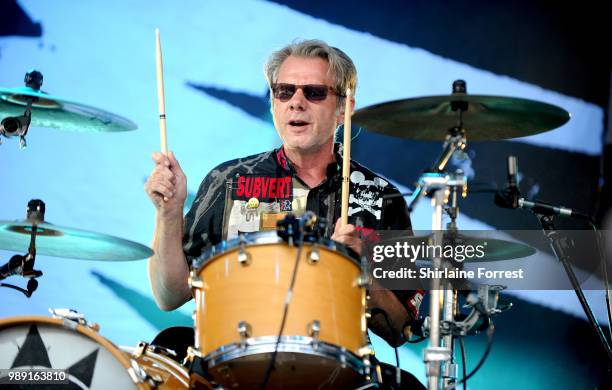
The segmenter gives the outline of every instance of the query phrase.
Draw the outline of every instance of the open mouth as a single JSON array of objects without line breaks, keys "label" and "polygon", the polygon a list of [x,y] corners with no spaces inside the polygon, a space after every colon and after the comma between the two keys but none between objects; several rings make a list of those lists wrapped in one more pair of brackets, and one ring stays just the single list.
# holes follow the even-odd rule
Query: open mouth
[{"label": "open mouth", "polygon": [[308,125],[308,122],[303,121],[299,120],[294,120],[289,122],[289,125],[299,127],[303,126]]}]

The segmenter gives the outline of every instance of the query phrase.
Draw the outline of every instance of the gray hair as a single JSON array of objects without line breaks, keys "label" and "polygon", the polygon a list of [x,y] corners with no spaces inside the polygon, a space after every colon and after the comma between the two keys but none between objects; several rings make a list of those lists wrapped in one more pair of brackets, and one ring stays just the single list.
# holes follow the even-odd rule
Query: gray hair
[{"label": "gray hair", "polygon": [[357,74],[355,66],[353,62],[348,55],[338,48],[329,46],[328,44],[320,40],[304,40],[300,41],[296,41],[271,54],[264,66],[264,71],[270,90],[270,100],[272,103],[272,85],[277,82],[278,74],[280,68],[283,62],[290,56],[306,58],[321,58],[325,60],[329,63],[329,71],[334,79],[333,89],[338,96],[337,105],[339,110],[344,104],[344,96],[347,88],[350,88],[354,97],[357,81]]}]

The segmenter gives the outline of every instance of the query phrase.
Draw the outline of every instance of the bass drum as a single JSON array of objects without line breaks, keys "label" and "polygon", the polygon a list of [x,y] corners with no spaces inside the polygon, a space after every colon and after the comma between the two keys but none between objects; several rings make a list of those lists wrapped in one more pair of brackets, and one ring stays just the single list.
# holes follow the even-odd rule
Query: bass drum
[{"label": "bass drum", "polygon": [[136,362],[124,354],[112,343],[88,327],[70,320],[40,316],[25,316],[4,319],[0,320],[0,368],[13,369],[60,369],[66,371],[69,383],[76,389],[134,389],[143,390],[151,388],[138,377]]}]

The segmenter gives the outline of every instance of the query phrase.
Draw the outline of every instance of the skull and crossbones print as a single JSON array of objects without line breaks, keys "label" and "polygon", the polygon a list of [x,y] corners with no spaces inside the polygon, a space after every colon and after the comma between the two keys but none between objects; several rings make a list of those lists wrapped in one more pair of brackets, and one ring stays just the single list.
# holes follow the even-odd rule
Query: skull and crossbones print
[{"label": "skull and crossbones print", "polygon": [[378,177],[374,177],[373,180],[366,180],[365,175],[361,172],[357,171],[353,171],[350,176],[350,182],[354,184],[354,190],[349,196],[349,204],[348,215],[351,216],[362,211],[366,211],[372,214],[379,220],[381,219],[383,198],[381,196],[382,189],[388,185],[388,182]]}]

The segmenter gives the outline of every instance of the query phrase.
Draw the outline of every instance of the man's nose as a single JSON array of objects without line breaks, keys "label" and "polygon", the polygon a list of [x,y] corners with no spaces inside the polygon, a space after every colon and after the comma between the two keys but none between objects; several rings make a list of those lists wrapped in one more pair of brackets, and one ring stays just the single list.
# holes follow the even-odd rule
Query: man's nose
[{"label": "man's nose", "polygon": [[294,94],[289,101],[289,106],[291,110],[304,110],[306,105],[307,100],[304,95],[302,88],[298,88]]}]

